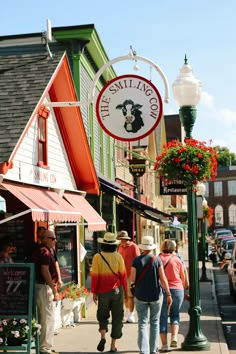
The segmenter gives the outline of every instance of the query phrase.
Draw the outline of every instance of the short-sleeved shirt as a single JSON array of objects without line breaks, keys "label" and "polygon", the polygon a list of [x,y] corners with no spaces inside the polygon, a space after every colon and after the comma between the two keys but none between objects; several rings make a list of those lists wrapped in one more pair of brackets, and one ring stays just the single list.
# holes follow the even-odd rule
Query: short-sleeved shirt
[{"label": "short-sleeved shirt", "polygon": [[140,252],[138,246],[133,242],[129,242],[129,243],[125,245],[125,246],[121,244],[118,249],[118,254],[119,252],[122,256],[124,260],[126,269],[128,279],[130,276],[131,269],[132,263],[134,258],[140,255]]},{"label": "short-sleeved shirt", "polygon": [[[181,260],[178,256],[166,253],[162,253],[161,252],[160,257],[163,263],[166,277],[167,278],[170,289],[176,289],[180,290],[184,289],[183,284],[183,282],[181,278],[181,273],[183,273],[183,264]],[[170,260],[167,266],[165,267],[169,259],[171,259]]]},{"label": "short-sleeved shirt", "polygon": [[138,280],[140,275],[147,265],[151,260],[153,256],[152,254],[147,254],[145,255],[141,255],[135,258],[132,265],[136,270],[136,278],[137,282],[135,288],[135,296],[138,300],[148,302],[156,301],[160,298],[160,293],[162,292],[159,279],[159,268],[162,264],[161,259],[156,255],[154,260],[149,267],[140,280]]},{"label": "short-sleeved shirt", "polygon": [[32,259],[35,264],[35,273],[36,283],[39,283],[44,284],[45,280],[43,276],[41,271],[41,267],[42,265],[46,265],[49,267],[49,271],[53,282],[57,282],[57,274],[55,262],[55,259],[51,251],[48,247],[44,245],[40,245],[35,251],[32,256]]}]

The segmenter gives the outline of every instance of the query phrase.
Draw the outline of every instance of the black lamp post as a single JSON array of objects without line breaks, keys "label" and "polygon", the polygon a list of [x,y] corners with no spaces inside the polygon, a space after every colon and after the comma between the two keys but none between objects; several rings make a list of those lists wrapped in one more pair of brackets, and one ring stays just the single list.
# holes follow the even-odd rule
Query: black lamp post
[{"label": "black lamp post", "polygon": [[[189,331],[182,344],[182,350],[192,351],[209,350],[210,344],[202,332],[200,320],[201,310],[199,299],[199,282],[198,259],[197,225],[196,214],[196,197],[191,187],[187,187],[188,220],[188,243],[189,263],[190,305],[188,313],[190,317]],[[186,55],[184,66],[180,69],[180,74],[172,85],[173,93],[175,99],[180,108],[179,113],[181,121],[184,127],[186,138],[192,138],[192,131],[196,118],[196,109],[195,107],[199,102],[201,94],[201,84],[199,80],[194,77],[191,66],[188,65]]]}]

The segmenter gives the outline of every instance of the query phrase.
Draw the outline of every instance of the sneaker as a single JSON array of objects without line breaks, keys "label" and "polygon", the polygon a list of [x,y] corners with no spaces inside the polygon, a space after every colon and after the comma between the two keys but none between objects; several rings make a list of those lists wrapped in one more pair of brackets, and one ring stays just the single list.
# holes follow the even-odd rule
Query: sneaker
[{"label": "sneaker", "polygon": [[133,312],[130,312],[127,318],[126,322],[129,323],[135,323],[135,319],[134,314]]},{"label": "sneaker", "polygon": [[164,353],[169,351],[168,348],[168,344],[165,344],[161,346],[163,347],[159,350]]},{"label": "sneaker", "polygon": [[172,339],[171,342],[170,347],[175,348],[177,347],[177,341],[174,339]]}]

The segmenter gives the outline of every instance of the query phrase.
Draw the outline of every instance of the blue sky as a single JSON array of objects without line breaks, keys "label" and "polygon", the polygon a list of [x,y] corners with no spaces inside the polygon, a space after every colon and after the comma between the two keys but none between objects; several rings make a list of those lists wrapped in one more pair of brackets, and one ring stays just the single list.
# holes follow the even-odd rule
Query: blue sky
[{"label": "blue sky", "polygon": [[[13,0],[11,1],[1,1],[0,35],[16,34],[46,31],[46,18],[51,19],[52,27],[94,24],[106,52],[110,60],[129,54],[130,44],[138,55],[147,58],[155,63],[162,69],[168,80],[170,91],[170,100],[168,104],[164,104],[164,114],[178,114],[178,107],[174,102],[171,86],[184,62],[185,52],[196,77],[201,80],[203,90],[201,100],[197,108],[197,118],[193,131],[194,138],[208,142],[212,140],[214,145],[227,146],[231,152],[236,152],[236,42],[235,38],[236,28],[235,16],[236,12],[236,0],[227,0],[223,2],[219,0],[177,0],[135,0],[118,1],[106,0],[92,0],[88,1],[76,0],[42,0],[37,2],[30,0]],[[164,98],[164,85],[156,71],[143,62],[137,63],[141,69],[137,72],[133,72],[133,61],[123,61],[113,66],[118,75],[132,73],[151,78]]]}]

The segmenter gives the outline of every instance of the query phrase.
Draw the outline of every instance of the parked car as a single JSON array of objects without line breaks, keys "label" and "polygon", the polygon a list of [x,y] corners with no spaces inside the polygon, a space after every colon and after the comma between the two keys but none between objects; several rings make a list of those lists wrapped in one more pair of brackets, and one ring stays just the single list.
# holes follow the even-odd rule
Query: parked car
[{"label": "parked car", "polygon": [[221,230],[216,230],[214,233],[214,239],[217,240],[217,239],[222,237],[223,236],[228,236],[232,237],[234,236],[231,230],[225,229],[219,229]]},{"label": "parked car", "polygon": [[217,250],[218,255],[220,260],[222,261],[224,258],[225,253],[230,253],[230,257],[232,255],[232,251],[234,246],[235,241],[236,243],[236,238],[234,237],[224,237],[226,238],[221,238],[219,241],[219,246]]},{"label": "parked car", "polygon": [[236,243],[234,243],[234,247],[232,253],[231,259],[228,265],[227,271],[228,273],[229,286],[230,294],[234,299],[236,303]]}]

